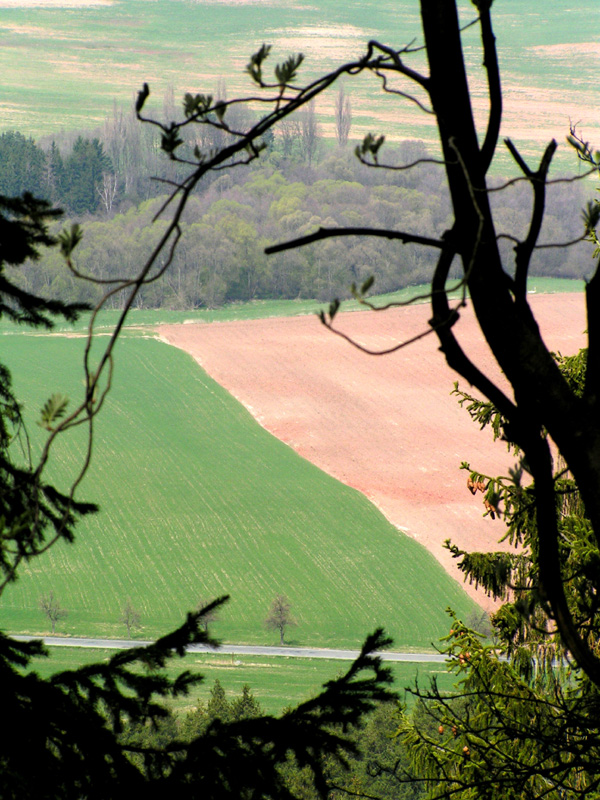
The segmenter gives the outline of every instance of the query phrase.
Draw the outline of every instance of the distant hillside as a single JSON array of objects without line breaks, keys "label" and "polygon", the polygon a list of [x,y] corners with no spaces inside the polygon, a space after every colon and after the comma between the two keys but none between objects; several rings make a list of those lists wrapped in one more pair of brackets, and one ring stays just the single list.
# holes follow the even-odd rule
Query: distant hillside
[{"label": "distant hillside", "polygon": [[[88,129],[101,125],[115,103],[128,108],[144,80],[152,87],[154,113],[169,112],[174,100],[189,90],[215,93],[219,79],[225,78],[229,96],[250,90],[244,69],[249,57],[264,41],[274,44],[273,63],[296,51],[306,54],[306,79],[360,54],[370,37],[399,48],[420,37],[417,0],[366,0],[346,5],[334,0],[318,0],[306,6],[285,0],[198,2],[187,0],[125,0],[104,4],[31,5],[24,0],[21,6],[12,4],[2,7],[0,65],[3,75],[2,119],[0,129],[17,129],[37,137],[63,130]],[[494,13],[505,96],[505,119],[502,135],[514,138],[525,153],[539,152],[540,144],[553,137],[563,142],[570,119],[580,123],[588,139],[600,140],[600,120],[596,95],[598,35],[589,25],[598,10],[595,0],[581,2],[524,0],[518,3],[495,3]],[[418,138],[433,143],[437,139],[429,120],[408,103],[376,99],[373,79],[346,85],[353,104],[352,140],[370,131],[386,133],[392,139]],[[487,112],[476,31],[466,35],[466,56],[471,67],[475,107],[482,122]],[[332,135],[333,92],[319,102],[318,111],[326,133]],[[464,0],[460,5],[465,22],[475,14],[471,3]]]}]

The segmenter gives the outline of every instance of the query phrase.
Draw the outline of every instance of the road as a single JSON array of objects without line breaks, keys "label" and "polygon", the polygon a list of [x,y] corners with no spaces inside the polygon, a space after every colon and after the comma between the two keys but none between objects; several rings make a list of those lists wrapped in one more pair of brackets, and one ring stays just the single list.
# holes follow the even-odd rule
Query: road
[{"label": "road", "polygon": [[[237,655],[278,656],[300,658],[311,658],[345,660],[354,660],[358,655],[358,651],[350,650],[285,646],[272,646],[230,645],[224,644],[217,649],[204,645],[192,645],[188,646],[188,652],[203,653],[215,653]],[[121,649],[149,645],[152,641],[117,639],[94,639],[71,637],[36,637],[15,635],[14,639],[24,641],[39,638],[48,646],[108,649]],[[445,662],[445,656],[435,653],[414,653],[381,651],[378,655],[385,661],[427,663]]]}]

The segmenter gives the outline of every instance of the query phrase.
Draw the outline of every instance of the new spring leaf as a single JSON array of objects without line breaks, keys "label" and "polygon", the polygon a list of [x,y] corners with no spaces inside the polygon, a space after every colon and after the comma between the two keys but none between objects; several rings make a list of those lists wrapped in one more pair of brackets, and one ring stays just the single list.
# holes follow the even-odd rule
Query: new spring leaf
[{"label": "new spring leaf", "polygon": [[69,400],[66,395],[55,393],[48,399],[42,408],[38,425],[50,431],[54,430],[54,423],[65,416]]},{"label": "new spring leaf", "polygon": [[255,82],[260,85],[262,84],[262,65],[264,61],[268,56],[271,49],[270,45],[263,44],[257,53],[253,54],[246,68],[247,71]]},{"label": "new spring leaf", "polygon": [[284,86],[294,80],[297,76],[297,71],[304,58],[303,54],[299,54],[295,56],[291,56],[282,64],[276,65],[275,72],[276,80],[280,86]]}]

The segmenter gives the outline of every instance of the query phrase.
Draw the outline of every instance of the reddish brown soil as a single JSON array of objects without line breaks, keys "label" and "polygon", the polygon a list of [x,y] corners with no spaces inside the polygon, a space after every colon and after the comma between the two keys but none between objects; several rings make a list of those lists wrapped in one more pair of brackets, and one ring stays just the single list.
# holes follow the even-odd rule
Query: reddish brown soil
[{"label": "reddish brown soil", "polygon": [[[393,524],[428,548],[450,574],[463,582],[452,558],[442,546],[446,538],[467,549],[493,549],[504,530],[503,522],[483,517],[482,495],[472,496],[466,486],[467,473],[458,469],[463,460],[484,474],[504,474],[513,463],[502,442],[492,442],[491,431],[482,432],[450,394],[456,378],[437,349],[436,340],[431,335],[391,355],[380,357],[367,356],[325,329],[313,316],[224,323],[160,326],[161,338],[189,352],[211,375],[249,409],[264,427],[320,468],[369,497]],[[337,326],[366,347],[384,349],[427,329],[428,306],[417,306],[380,313],[339,314]],[[530,296],[546,345],[567,355],[584,345],[585,316],[583,294]],[[468,354],[502,382],[502,377],[478,331],[470,310],[465,310],[456,331]],[[476,599],[489,606],[479,592]]]}]

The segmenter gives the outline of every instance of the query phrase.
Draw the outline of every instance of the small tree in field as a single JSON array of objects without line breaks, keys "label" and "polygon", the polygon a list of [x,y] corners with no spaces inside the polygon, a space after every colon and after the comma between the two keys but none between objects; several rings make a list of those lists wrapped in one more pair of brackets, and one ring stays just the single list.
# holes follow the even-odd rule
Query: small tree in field
[{"label": "small tree in field", "polygon": [[128,638],[131,638],[132,629],[141,629],[141,615],[133,606],[129,600],[122,609],[122,614],[119,621],[125,625],[127,629]]},{"label": "small tree in field", "polygon": [[44,595],[40,598],[40,607],[50,622],[52,634],[54,635],[56,622],[67,617],[68,613],[65,609],[61,608],[60,604],[52,590],[48,594]]},{"label": "small tree in field", "polygon": [[265,621],[266,628],[270,630],[278,630],[280,637],[280,644],[283,645],[286,628],[297,625],[291,614],[291,607],[288,599],[285,595],[277,594],[270,607],[268,615]]}]

